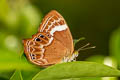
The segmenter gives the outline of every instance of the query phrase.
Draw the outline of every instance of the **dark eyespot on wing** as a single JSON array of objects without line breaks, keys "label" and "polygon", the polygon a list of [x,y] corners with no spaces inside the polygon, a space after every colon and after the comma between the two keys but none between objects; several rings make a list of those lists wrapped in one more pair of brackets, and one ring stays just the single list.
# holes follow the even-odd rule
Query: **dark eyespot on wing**
[{"label": "dark eyespot on wing", "polygon": [[32,57],[32,59],[35,59],[35,57]]},{"label": "dark eyespot on wing", "polygon": [[39,38],[35,38],[35,41],[43,41]]},{"label": "dark eyespot on wing", "polygon": [[32,56],[35,56],[35,54],[32,54]]},{"label": "dark eyespot on wing", "polygon": [[40,33],[39,37],[44,38],[45,38],[45,36],[41,34]]},{"label": "dark eyespot on wing", "polygon": [[30,54],[30,56],[32,60],[35,59],[36,59],[35,54]]},{"label": "dark eyespot on wing", "polygon": [[48,35],[46,36],[50,38],[52,36],[50,34],[46,34]]}]

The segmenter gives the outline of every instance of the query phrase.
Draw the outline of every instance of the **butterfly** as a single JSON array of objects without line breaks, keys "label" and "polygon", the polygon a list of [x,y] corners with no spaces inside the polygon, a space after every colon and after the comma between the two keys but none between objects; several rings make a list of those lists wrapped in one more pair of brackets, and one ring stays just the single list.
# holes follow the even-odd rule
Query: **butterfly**
[{"label": "butterfly", "polygon": [[49,12],[44,18],[41,24],[40,25],[40,26],[37,33],[33,35],[32,34],[32,38],[26,39],[23,40],[24,48],[24,52],[27,57],[28,60],[33,63],[42,67],[48,67],[48,66],[60,63],[66,62],[70,62],[74,60],[78,55],[79,54],[74,53],[74,49],[73,40],[70,30],[66,22],[62,16],[55,10],[53,10]]}]

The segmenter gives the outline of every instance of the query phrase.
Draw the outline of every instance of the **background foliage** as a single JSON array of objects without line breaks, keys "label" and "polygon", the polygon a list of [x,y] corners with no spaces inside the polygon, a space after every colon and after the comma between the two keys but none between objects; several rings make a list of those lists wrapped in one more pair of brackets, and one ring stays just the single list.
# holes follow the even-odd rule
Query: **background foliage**
[{"label": "background foliage", "polygon": [[[55,0],[0,0],[0,80],[6,80],[10,79],[13,80],[31,80],[32,78],[38,80],[35,78],[33,78],[36,74],[42,70],[44,70],[42,68],[35,66],[29,63],[23,55],[23,47],[22,40],[25,38],[30,38],[31,36],[32,35],[36,33],[40,23],[43,17],[46,14],[50,11],[54,9],[61,13],[67,22],[68,24],[74,39],[77,39],[81,37],[85,37],[86,39],[87,40],[80,41],[77,45],[76,43],[75,49],[77,49],[82,46],[89,42],[93,45],[97,46],[96,49],[88,50],[84,51],[80,51],[79,58],[78,56],[77,60],[85,61],[89,61],[93,62],[102,63],[106,64],[115,68],[120,68],[120,15],[120,7],[119,5],[120,1],[118,0],[65,0],[59,0],[61,1]],[[84,78],[75,78],[75,80],[111,80],[109,79],[117,80],[119,79],[114,77],[110,78],[111,77],[104,78],[106,77],[101,78],[100,75],[95,77],[90,77],[90,74],[84,74],[88,77]],[[70,80],[74,80],[74,79],[71,78],[67,76]],[[77,67],[78,70],[82,68],[83,67]],[[73,63],[69,64],[66,65],[72,65]],[[77,65],[81,65],[83,63],[81,63]],[[57,68],[56,71],[60,71]],[[99,68],[97,72],[100,72]],[[104,75],[101,75],[105,76],[105,74],[103,71]],[[119,72],[118,70],[118,74],[119,76]],[[110,74],[106,75],[110,76]],[[64,64],[61,65],[65,66]],[[92,64],[95,65],[94,63]]]}]

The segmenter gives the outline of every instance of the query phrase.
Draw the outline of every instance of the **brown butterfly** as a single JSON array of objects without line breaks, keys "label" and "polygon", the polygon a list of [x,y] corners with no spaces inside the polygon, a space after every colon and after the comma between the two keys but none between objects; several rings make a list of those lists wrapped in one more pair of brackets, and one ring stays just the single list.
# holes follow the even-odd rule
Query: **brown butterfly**
[{"label": "brown butterfly", "polygon": [[71,33],[67,24],[63,17],[57,12],[57,11],[53,10],[47,14],[43,20],[39,28],[37,33],[33,35],[32,34],[32,38],[23,40],[24,44],[24,52],[26,55],[29,61],[35,64],[40,66],[45,67],[55,64],[65,62],[70,62],[75,59],[78,55],[78,54],[73,53],[74,49],[73,43],[73,39]]}]

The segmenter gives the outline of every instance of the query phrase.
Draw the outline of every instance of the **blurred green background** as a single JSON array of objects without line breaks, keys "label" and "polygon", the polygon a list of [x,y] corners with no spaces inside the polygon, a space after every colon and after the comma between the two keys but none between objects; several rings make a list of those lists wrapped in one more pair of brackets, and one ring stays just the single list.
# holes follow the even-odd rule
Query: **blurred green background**
[{"label": "blurred green background", "polygon": [[[103,63],[106,59],[106,57],[108,61],[113,60],[110,58],[114,58],[113,64],[114,62],[119,69],[120,59],[120,9],[120,0],[0,0],[0,56],[0,65],[12,59],[15,60],[23,53],[23,47],[22,40],[26,38],[30,38],[31,36],[32,35],[36,33],[40,23],[42,19],[48,12],[52,10],[56,10],[60,13],[62,14],[68,24],[74,39],[77,39],[81,37],[85,37],[87,39],[79,42],[75,48],[76,49],[80,48],[81,47],[90,41],[91,45],[96,45],[96,48],[94,49],[84,51],[80,51],[80,56],[79,54],[78,60],[85,60],[98,62]],[[14,56],[18,54],[18,57]]]}]

